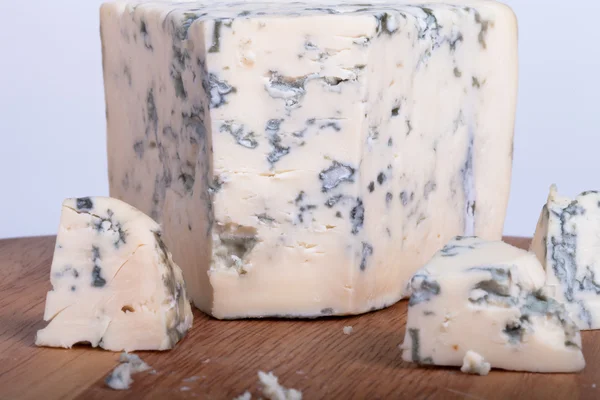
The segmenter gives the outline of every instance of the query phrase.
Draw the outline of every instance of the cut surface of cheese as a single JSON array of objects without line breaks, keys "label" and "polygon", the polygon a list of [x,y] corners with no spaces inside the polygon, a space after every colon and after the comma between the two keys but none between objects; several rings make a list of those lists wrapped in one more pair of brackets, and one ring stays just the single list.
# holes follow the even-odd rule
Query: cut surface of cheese
[{"label": "cut surface of cheese", "polygon": [[85,342],[113,351],[154,350],[164,350],[172,348],[185,334],[192,325],[193,318],[180,268],[176,265],[162,240],[160,226],[149,217],[133,207],[117,199],[101,197],[87,197],[65,200],[62,207],[62,213],[51,270],[52,290],[47,294],[44,318],[49,324],[37,333],[36,344],[40,346],[71,347],[75,344]]},{"label": "cut surface of cheese", "polygon": [[107,118],[110,194],[135,206],[163,225],[165,241],[184,273],[193,304],[217,318],[264,317],[313,317],[361,313],[389,306],[403,297],[408,278],[446,242],[458,234],[476,235],[492,240],[501,238],[510,184],[517,75],[517,23],[512,11],[501,3],[482,1],[394,1],[363,4],[283,2],[259,3],[134,1],[109,3],[100,8]]},{"label": "cut surface of cheese", "polygon": [[412,277],[407,326],[403,350],[403,359],[417,363],[451,366],[463,366],[469,372],[475,364],[476,373],[485,372],[487,362],[494,368],[538,372],[575,372],[584,368],[585,363],[581,348],[581,339],[579,329],[569,317],[564,305],[547,296],[543,289],[545,278],[544,271],[534,254],[511,246],[502,242],[491,242],[476,238],[458,237],[451,241]]},{"label": "cut surface of cheese", "polygon": [[551,187],[547,203],[543,208],[530,249],[536,254],[546,271],[546,284],[553,295],[565,304],[572,317],[581,329],[600,329],[600,193],[596,191],[587,191],[573,199],[559,196],[556,186]]}]

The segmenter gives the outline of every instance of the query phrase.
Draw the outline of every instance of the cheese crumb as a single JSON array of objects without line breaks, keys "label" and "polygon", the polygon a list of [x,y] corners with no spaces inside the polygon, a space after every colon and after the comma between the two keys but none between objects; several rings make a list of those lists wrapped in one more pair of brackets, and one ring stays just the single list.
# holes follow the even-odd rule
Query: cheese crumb
[{"label": "cheese crumb", "polygon": [[251,400],[252,398],[252,396],[250,392],[246,391],[241,395],[233,399],[234,400]]},{"label": "cheese crumb", "polygon": [[111,388],[115,390],[125,390],[129,389],[133,381],[131,377],[132,372],[130,363],[124,363],[117,366],[105,380],[106,385]]},{"label": "cheese crumb", "polygon": [[490,363],[485,362],[484,357],[475,352],[469,350],[464,357],[463,362],[461,369],[463,373],[484,375],[488,375],[491,369]]},{"label": "cheese crumb", "polygon": [[343,329],[343,333],[347,335],[350,335],[353,331],[353,327],[351,326],[345,326]]},{"label": "cheese crumb", "polygon": [[262,392],[266,399],[271,400],[302,400],[302,393],[295,389],[288,389],[282,386],[278,383],[278,379],[272,372],[266,373],[260,370],[258,373],[259,380],[262,387]]},{"label": "cheese crumb", "polygon": [[125,390],[129,389],[133,381],[130,375],[148,370],[152,368],[142,360],[140,357],[134,354],[129,354],[125,352],[120,355],[119,360],[120,364],[109,374],[105,380],[107,386],[115,390]]},{"label": "cheese crumb", "polygon": [[131,366],[131,372],[134,373],[143,372],[151,369],[151,367],[142,360],[138,355],[134,354],[130,354],[126,352],[124,352],[120,355],[119,362],[124,363],[129,363]]},{"label": "cheese crumb", "polygon": [[190,391],[191,389],[190,387],[186,386],[182,386],[180,389],[180,391]]}]

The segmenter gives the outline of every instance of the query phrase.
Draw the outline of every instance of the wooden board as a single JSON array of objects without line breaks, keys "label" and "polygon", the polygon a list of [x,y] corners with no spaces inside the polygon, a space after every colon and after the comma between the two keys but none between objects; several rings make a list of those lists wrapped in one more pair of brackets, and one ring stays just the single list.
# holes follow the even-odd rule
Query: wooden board
[{"label": "wooden board", "polygon": [[[156,370],[155,374],[146,372],[135,375],[132,390],[120,392],[109,389],[103,383],[104,378],[117,364],[118,354],[81,346],[70,350],[34,347],[35,332],[45,325],[42,319],[46,292],[50,289],[49,272],[55,237],[42,237],[4,240],[0,241],[0,399],[123,399],[127,398],[170,399],[231,399],[249,389],[258,399],[257,370],[274,371],[284,385],[302,390],[306,399],[462,399],[568,399],[600,398],[600,332],[583,332],[584,351],[588,367],[580,374],[539,374],[493,371],[486,377],[464,375],[456,368],[420,367],[402,361],[398,346],[403,340],[406,315],[406,301],[401,302],[385,310],[351,318],[330,318],[316,321],[286,320],[218,321],[196,311],[194,326],[190,333],[172,352],[139,352],[140,356]],[[527,239],[506,239],[522,247],[528,244]],[[348,325],[353,326],[355,332],[348,336],[341,331]]]}]

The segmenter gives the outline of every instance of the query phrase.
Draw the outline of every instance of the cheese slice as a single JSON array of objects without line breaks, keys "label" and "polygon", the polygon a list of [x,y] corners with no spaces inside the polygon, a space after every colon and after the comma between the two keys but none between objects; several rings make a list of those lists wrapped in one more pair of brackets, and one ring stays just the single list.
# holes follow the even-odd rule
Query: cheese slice
[{"label": "cheese slice", "polygon": [[517,75],[517,23],[510,8],[492,1],[397,1],[366,4],[295,2],[178,2],[136,1],[107,3],[100,9],[107,116],[110,194],[135,206],[161,223],[167,245],[183,270],[194,305],[218,318],[263,317],[313,317],[361,313],[389,306],[403,297],[408,278],[446,242],[458,234],[476,235],[490,240],[501,238],[510,184]]},{"label": "cheese slice", "polygon": [[98,346],[111,351],[156,350],[171,349],[186,333],[192,325],[193,318],[181,270],[174,262],[162,239],[159,225],[146,215],[120,200],[100,196],[64,200],[62,213],[51,270],[52,290],[47,294],[44,318],[49,324],[37,333],[36,345],[69,348],[78,343],[88,342],[94,347]]},{"label": "cheese slice", "polygon": [[573,319],[581,329],[600,329],[600,193],[593,191],[585,192],[573,199],[559,196],[556,186],[551,187],[547,203],[543,208],[530,249],[536,254],[546,271],[546,284],[553,295],[565,304]]},{"label": "cheese slice", "polygon": [[407,326],[403,349],[403,360],[417,363],[451,366],[463,366],[464,371],[485,374],[489,367],[512,370],[539,372],[574,372],[584,368],[585,363],[581,348],[581,339],[579,329],[569,317],[564,305],[549,297],[543,290],[545,274],[535,255],[501,242],[491,242],[476,238],[457,237],[451,241],[412,277]]}]

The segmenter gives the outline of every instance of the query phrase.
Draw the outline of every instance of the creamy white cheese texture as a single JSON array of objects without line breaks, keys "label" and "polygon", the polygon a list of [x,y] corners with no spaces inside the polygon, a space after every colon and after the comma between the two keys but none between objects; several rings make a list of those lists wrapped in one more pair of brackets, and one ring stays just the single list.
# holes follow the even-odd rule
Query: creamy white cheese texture
[{"label": "creamy white cheese texture", "polygon": [[[261,387],[262,395],[258,399],[264,398],[268,400],[302,400],[303,396],[301,391],[294,389],[290,389],[286,388],[279,383],[278,377],[273,374],[273,372],[266,373],[262,371],[258,372],[259,383]],[[252,400],[252,395],[248,390],[233,400]]]},{"label": "creamy white cheese texture", "polygon": [[587,191],[573,199],[559,196],[556,186],[552,185],[547,203],[543,208],[530,250],[534,252],[546,270],[546,284],[550,292],[558,299],[563,302],[580,329],[600,329],[600,193],[596,191]]},{"label": "creamy white cheese texture", "polygon": [[569,317],[564,305],[549,297],[543,290],[545,275],[543,268],[533,254],[501,242],[491,242],[476,238],[458,237],[451,241],[411,278],[412,295],[410,299],[405,340],[402,347],[404,360],[422,364],[461,366],[471,372],[486,372],[485,361],[494,368],[538,372],[574,372],[584,368],[585,363],[581,348],[581,339],[579,329]]},{"label": "creamy white cheese texture", "polygon": [[491,369],[491,364],[485,361],[485,359],[479,354],[475,352],[468,350],[463,359],[463,364],[461,368],[461,372],[469,374],[488,375]]},{"label": "creamy white cheese texture", "polygon": [[244,393],[234,398],[234,400],[251,400],[252,398],[252,396],[250,392],[246,391]]},{"label": "creamy white cheese texture", "polygon": [[262,388],[262,393],[265,398],[269,400],[302,400],[302,394],[299,390],[284,388],[279,382],[277,377],[272,372],[266,373],[259,370],[258,375],[260,384]]},{"label": "creamy white cheese texture", "polygon": [[377,2],[371,5],[300,2],[261,3],[129,1],[104,4],[100,12],[107,114],[110,194],[131,203],[163,224],[165,241],[182,267],[194,305],[218,318],[281,316],[310,317],[361,313],[391,305],[407,294],[403,292],[409,277],[445,243],[458,234],[476,235],[492,240],[501,238],[510,183],[517,74],[517,24],[510,8],[491,1]]},{"label": "creamy white cheese texture", "polygon": [[52,290],[47,294],[44,318],[49,324],[37,333],[36,344],[40,346],[63,347],[69,348],[78,343],[88,342],[94,347],[98,346],[111,351],[164,350],[172,348],[186,333],[192,324],[193,318],[181,270],[175,263],[162,240],[160,226],[149,217],[133,207],[117,199],[101,197],[86,197],[64,201],[51,271]]}]

